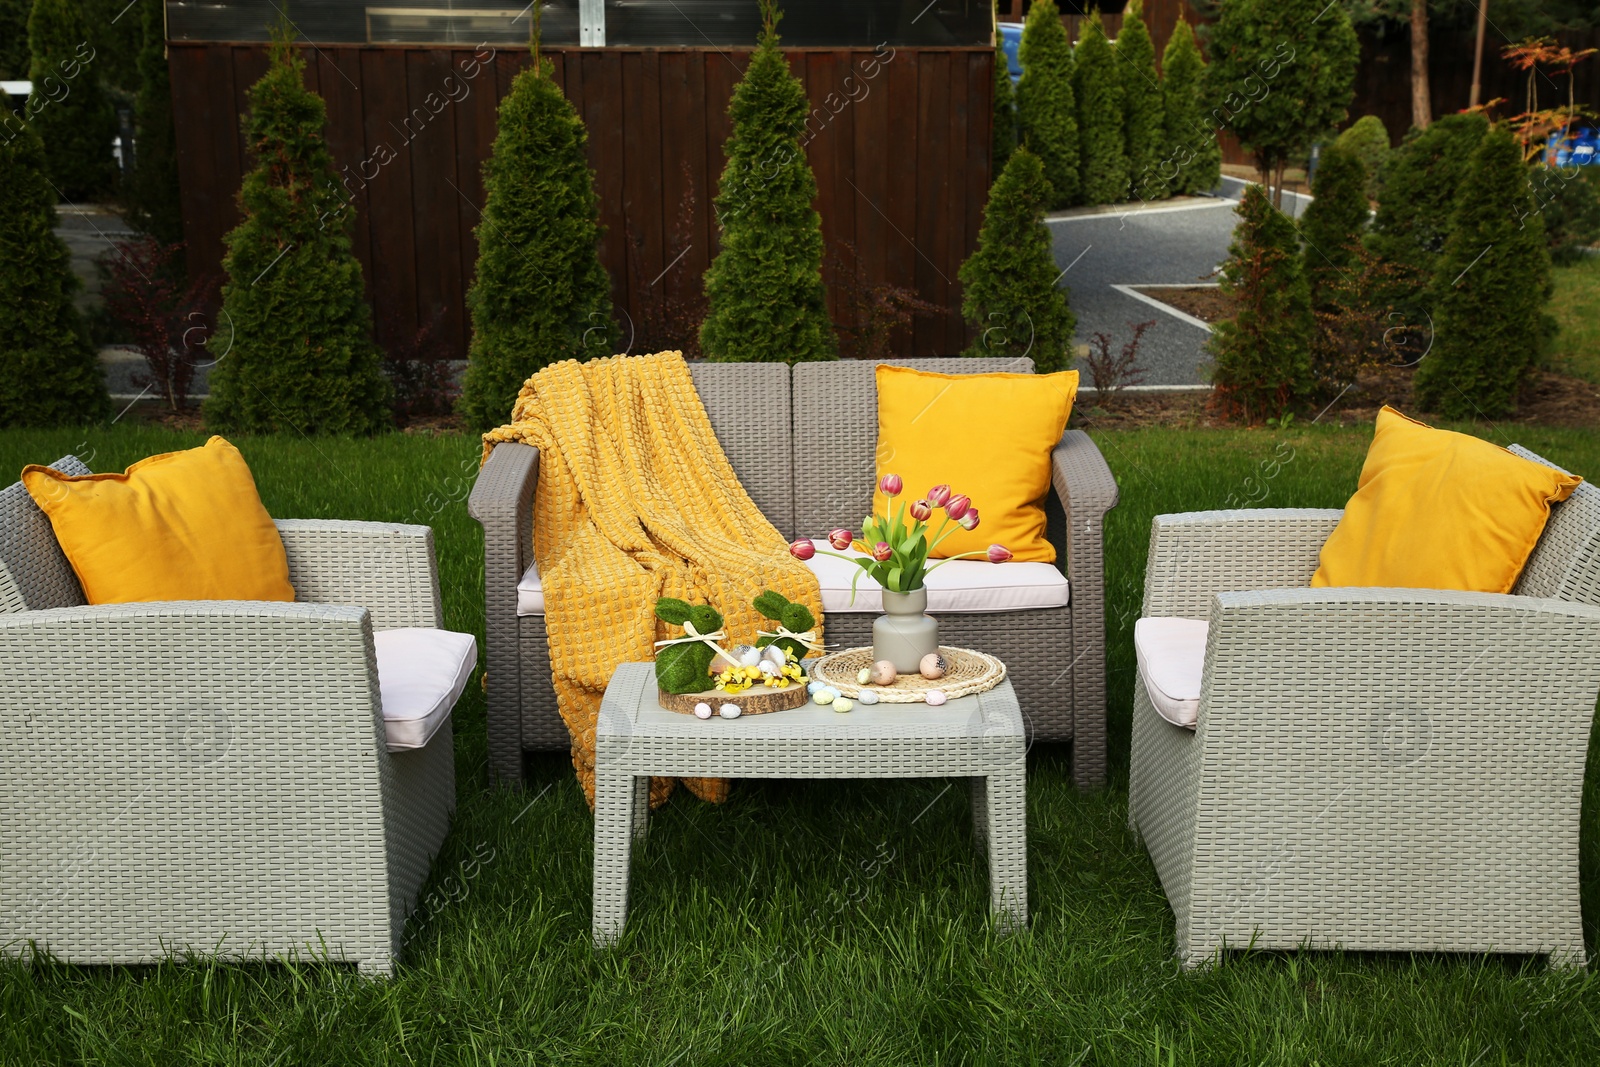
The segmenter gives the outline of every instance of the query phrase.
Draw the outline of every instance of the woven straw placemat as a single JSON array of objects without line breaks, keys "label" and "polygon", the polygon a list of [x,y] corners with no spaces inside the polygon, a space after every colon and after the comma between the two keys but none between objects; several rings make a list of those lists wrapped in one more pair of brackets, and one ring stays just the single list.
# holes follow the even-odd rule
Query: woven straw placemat
[{"label": "woven straw placemat", "polygon": [[873,649],[869,646],[838,651],[820,659],[811,667],[811,678],[825,683],[847,697],[855,699],[863,689],[871,690],[883,703],[922,703],[930,690],[941,690],[950,699],[982,692],[993,688],[1006,678],[1006,667],[995,657],[977,651],[947,646],[940,646],[940,652],[948,662],[945,676],[935,680],[924,679],[920,674],[902,675],[890,686],[862,685],[857,682],[858,671],[874,662]]}]

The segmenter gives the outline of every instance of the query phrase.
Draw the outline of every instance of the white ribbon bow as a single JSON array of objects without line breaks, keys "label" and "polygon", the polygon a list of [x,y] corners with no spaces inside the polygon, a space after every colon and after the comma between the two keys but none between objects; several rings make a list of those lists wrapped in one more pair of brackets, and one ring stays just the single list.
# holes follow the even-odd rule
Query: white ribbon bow
[{"label": "white ribbon bow", "polygon": [[793,640],[805,648],[820,655],[826,651],[825,646],[818,641],[815,629],[808,630],[802,633],[794,633],[780,623],[776,631],[758,631],[758,636],[774,638],[774,640],[786,638]]},{"label": "white ribbon bow", "polygon": [[683,624],[686,633],[684,637],[655,641],[653,646],[658,647],[689,643],[703,643],[713,651],[715,655],[720,656],[727,662],[731,663],[735,662],[734,657],[719,645],[718,641],[725,640],[727,635],[720,628],[708,634],[700,634],[692,621],[686,620]]}]

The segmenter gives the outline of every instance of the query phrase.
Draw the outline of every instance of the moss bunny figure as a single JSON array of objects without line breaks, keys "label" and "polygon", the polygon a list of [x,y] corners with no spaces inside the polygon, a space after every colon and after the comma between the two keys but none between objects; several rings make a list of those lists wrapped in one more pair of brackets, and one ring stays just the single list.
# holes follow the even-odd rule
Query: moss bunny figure
[{"label": "moss bunny figure", "polygon": [[820,649],[815,640],[814,630],[816,623],[814,615],[805,605],[791,601],[769,588],[755,598],[752,604],[762,615],[778,624],[776,631],[763,631],[757,642],[757,648],[775,644],[786,652],[792,652],[797,661]]},{"label": "moss bunny figure", "polygon": [[659,643],[655,661],[655,671],[659,688],[664,692],[675,694],[694,693],[710,689],[709,668],[718,651],[717,641],[721,639],[723,616],[710,605],[691,605],[682,599],[661,597],[655,605],[655,615],[666,623],[685,627],[686,637]]}]

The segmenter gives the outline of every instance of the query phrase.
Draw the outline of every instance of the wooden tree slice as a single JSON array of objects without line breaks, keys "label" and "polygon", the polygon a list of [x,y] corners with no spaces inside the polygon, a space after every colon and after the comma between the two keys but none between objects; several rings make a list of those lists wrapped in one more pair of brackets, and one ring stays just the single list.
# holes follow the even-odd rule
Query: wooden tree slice
[{"label": "wooden tree slice", "polygon": [[729,693],[715,689],[689,694],[670,694],[658,690],[659,704],[665,710],[692,715],[696,704],[703,702],[709,704],[716,713],[724,703],[737,704],[744,715],[755,715],[794,709],[804,706],[809,698],[804,681],[781,689],[758,685],[737,693]]}]

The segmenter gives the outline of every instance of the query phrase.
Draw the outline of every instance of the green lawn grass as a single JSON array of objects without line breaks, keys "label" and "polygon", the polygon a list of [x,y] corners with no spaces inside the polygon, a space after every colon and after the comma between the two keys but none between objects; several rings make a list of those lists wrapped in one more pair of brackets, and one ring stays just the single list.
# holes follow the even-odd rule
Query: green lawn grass
[{"label": "green lawn grass", "polygon": [[1600,383],[1600,256],[1589,256],[1576,265],[1554,269],[1555,292],[1548,308],[1560,323],[1560,332],[1554,343],[1553,362],[1558,369],[1596,383]]},{"label": "green lawn grass", "polygon": [[[589,948],[591,820],[564,757],[538,759],[526,792],[487,788],[483,700],[474,686],[456,712],[460,809],[429,887],[437,902],[419,913],[397,978],[370,984],[340,966],[177,962],[145,969],[0,964],[0,1063],[447,1064],[942,1064],[1018,1062],[1054,1064],[1571,1063],[1599,1055],[1600,985],[1593,971],[1560,974],[1531,959],[1307,954],[1236,955],[1201,973],[1181,974],[1173,963],[1173,918],[1143,849],[1126,828],[1126,775],[1133,662],[1131,640],[1151,517],[1161,512],[1222,507],[1232,494],[1264,506],[1341,506],[1353,488],[1369,435],[1364,430],[1298,425],[1285,432],[1141,430],[1095,434],[1121,484],[1122,504],[1108,517],[1106,554],[1113,785],[1085,796],[1069,783],[1065,748],[1037,745],[1029,757],[1030,932],[999,940],[986,928],[986,868],[973,854],[964,789],[947,781],[840,783],[742,782],[724,807],[705,806],[681,792],[658,815],[634,862],[633,913],[620,946],[598,955]],[[469,437],[390,437],[366,442],[240,439],[273,515],[429,521],[436,529],[448,625],[482,634],[481,540],[463,505],[478,448]],[[0,432],[0,471],[78,450],[107,471],[150,453],[199,443],[201,436],[124,427],[67,433]],[[1521,442],[1576,471],[1600,475],[1600,439],[1591,433],[1518,427]],[[1600,766],[1592,762],[1583,829],[1585,908],[1591,947],[1600,903],[1600,845],[1594,826]]]}]

